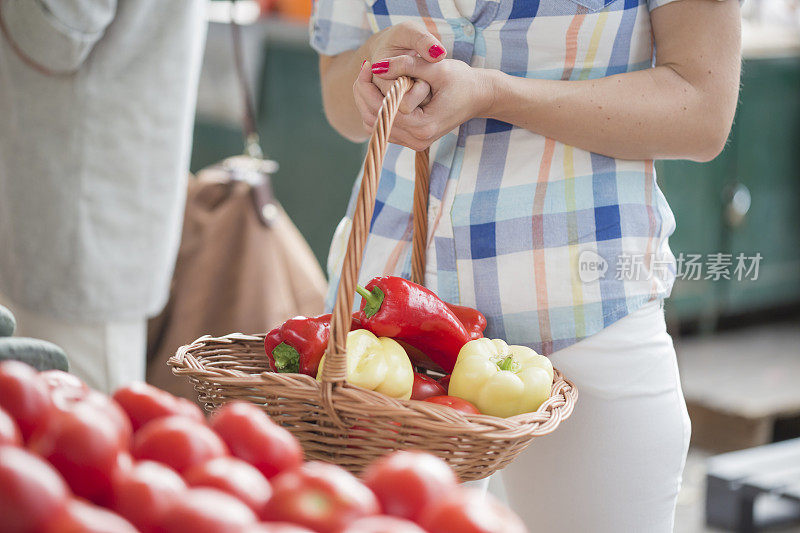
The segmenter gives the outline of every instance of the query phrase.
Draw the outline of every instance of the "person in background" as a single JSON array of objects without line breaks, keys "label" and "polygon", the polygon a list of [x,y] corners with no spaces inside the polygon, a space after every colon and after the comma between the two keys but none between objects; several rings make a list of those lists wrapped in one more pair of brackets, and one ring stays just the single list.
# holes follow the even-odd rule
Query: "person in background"
[{"label": "person in background", "polygon": [[109,391],[129,381],[145,379],[146,318],[159,312],[166,301],[180,235],[198,79],[205,37],[205,0],[0,0],[0,273],[0,300],[17,314],[19,335],[47,339],[66,349],[72,370],[94,388]]},{"label": "person in background", "polygon": [[[675,226],[674,217],[656,182],[653,159],[712,160],[723,149],[732,123],[738,95],[740,64],[740,14],[736,0],[423,0],[411,1],[317,0],[311,26],[311,45],[319,52],[323,98],[329,122],[344,136],[360,143],[370,136],[384,93],[400,75],[417,80],[402,101],[392,129],[361,273],[362,283],[375,275],[409,275],[414,151],[430,147],[431,164],[426,285],[447,301],[475,307],[488,317],[487,335],[530,347],[545,355],[577,385],[581,395],[571,418],[550,435],[537,440],[501,473],[509,502],[532,531],[576,533],[661,533],[670,531],[691,432],[671,339],[666,330],[662,305],[675,280],[675,263],[667,241]],[[347,223],[332,242],[331,257],[339,257]]]}]

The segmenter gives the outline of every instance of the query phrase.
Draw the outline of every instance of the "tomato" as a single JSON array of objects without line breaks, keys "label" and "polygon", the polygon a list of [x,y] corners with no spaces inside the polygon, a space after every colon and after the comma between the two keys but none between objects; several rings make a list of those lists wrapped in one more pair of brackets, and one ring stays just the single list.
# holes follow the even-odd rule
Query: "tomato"
[{"label": "tomato", "polygon": [[112,491],[113,495],[110,507],[128,520],[144,533],[154,532],[162,519],[169,510],[170,502],[177,497],[187,489],[186,484],[177,472],[163,464],[151,461],[142,461],[126,469],[118,469],[112,481]]},{"label": "tomato", "polygon": [[170,533],[239,533],[247,526],[256,523],[256,517],[249,507],[234,497],[218,490],[209,488],[192,488],[185,492],[173,501],[169,511],[162,521],[160,531]]},{"label": "tomato", "polygon": [[227,455],[228,451],[224,442],[207,426],[200,422],[180,416],[171,416],[153,420],[144,425],[134,436],[133,456],[138,459],[148,459],[163,463],[182,473],[190,467],[201,463],[213,458]]},{"label": "tomato", "polygon": [[168,416],[177,415],[183,416],[199,422],[204,421],[204,415],[198,406],[186,399],[177,397],[165,391],[143,382],[136,382],[119,389],[114,393],[113,398],[124,410],[129,418],[134,430],[137,430],[151,420]]},{"label": "tomato", "polygon": [[87,395],[91,389],[79,378],[73,374],[60,370],[54,369],[40,372],[39,377],[44,381],[50,392],[51,396],[55,393],[65,394],[72,398],[78,399]]},{"label": "tomato", "polygon": [[29,448],[47,460],[60,472],[75,494],[97,503],[105,503],[110,496],[111,484],[111,477],[126,450],[118,428],[110,416],[99,407],[90,403],[79,401],[72,405],[67,410],[54,409],[45,422],[30,438]]},{"label": "tomato", "polygon": [[243,402],[232,402],[221,407],[210,419],[211,426],[228,445],[233,455],[255,466],[269,479],[284,471],[300,465],[303,459],[302,449],[296,438],[285,429],[276,424],[259,408],[252,404]]},{"label": "tomato", "polygon": [[445,495],[425,509],[419,522],[421,526],[431,533],[527,533],[526,528],[519,517],[492,496],[476,489],[459,488],[458,490]]},{"label": "tomato", "polygon": [[69,491],[66,484],[59,474],[42,459],[16,446],[0,446],[0,518],[0,531],[6,532],[19,531],[37,531],[66,505]]},{"label": "tomato", "polygon": [[420,526],[408,520],[396,517],[379,515],[359,519],[353,522],[343,529],[340,533],[426,533]]},{"label": "tomato", "polygon": [[457,397],[445,395],[440,396],[436,396],[425,399],[424,401],[447,406],[466,414],[480,414],[480,412],[472,403]]},{"label": "tomato", "polygon": [[241,533],[315,533],[304,527],[288,523],[273,522],[265,523],[267,522],[262,522],[247,528]]},{"label": "tomato", "polygon": [[457,478],[445,461],[427,453],[411,451],[399,451],[382,457],[370,465],[363,474],[363,483],[372,490],[377,497],[384,513],[416,521],[425,507],[440,497],[457,489]]},{"label": "tomato", "polygon": [[0,445],[9,444],[19,446],[22,444],[22,439],[21,434],[17,425],[11,416],[4,410],[0,407]]},{"label": "tomato", "polygon": [[378,502],[373,493],[353,476],[341,467],[317,461],[312,461],[280,474],[273,479],[273,495],[266,506],[261,518],[270,521],[284,521],[299,524],[321,533],[332,533],[340,531],[344,526],[359,518],[377,514],[379,510]]},{"label": "tomato", "polygon": [[261,472],[253,466],[239,459],[231,457],[218,457],[192,467],[184,472],[184,478],[189,486],[199,486],[215,488],[232,495],[236,497],[246,504],[257,514],[261,512],[272,494],[271,486]]},{"label": "tomato", "polygon": [[49,411],[52,405],[47,387],[33,368],[21,362],[8,360],[0,363],[0,406],[15,420],[24,440],[27,440]]},{"label": "tomato", "polygon": [[[119,439],[120,445],[123,449],[128,449],[131,443],[132,429],[127,417],[121,407],[108,396],[97,391],[88,388],[84,391],[62,381],[63,386],[58,386],[50,390],[53,407],[48,414],[48,418],[56,414],[71,411],[80,405],[82,409],[92,409],[106,420],[115,431]],[[54,380],[51,375],[50,382]],[[61,376],[56,379],[63,379]]]},{"label": "tomato", "polygon": [[422,400],[434,396],[446,395],[446,389],[437,381],[427,375],[415,372],[411,397],[412,400]]},{"label": "tomato", "polygon": [[439,378],[438,382],[442,385],[445,390],[446,395],[449,390],[449,385],[451,377],[451,373]]},{"label": "tomato", "polygon": [[63,510],[47,523],[42,533],[138,533],[137,529],[128,521],[113,512],[77,499],[69,501]]}]

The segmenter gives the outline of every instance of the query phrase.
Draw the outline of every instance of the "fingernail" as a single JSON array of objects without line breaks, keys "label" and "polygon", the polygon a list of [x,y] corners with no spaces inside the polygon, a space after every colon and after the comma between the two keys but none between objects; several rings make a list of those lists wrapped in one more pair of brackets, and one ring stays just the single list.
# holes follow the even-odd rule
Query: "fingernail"
[{"label": "fingernail", "polygon": [[372,73],[376,74],[380,74],[388,72],[389,68],[389,60],[384,60],[374,63],[372,66]]},{"label": "fingernail", "polygon": [[440,56],[445,53],[445,49],[437,44],[433,44],[429,49],[429,53],[431,57],[436,58]]},{"label": "fingernail", "polygon": [[367,64],[368,61],[366,60],[365,59],[362,63],[360,68],[363,69],[364,65]]}]

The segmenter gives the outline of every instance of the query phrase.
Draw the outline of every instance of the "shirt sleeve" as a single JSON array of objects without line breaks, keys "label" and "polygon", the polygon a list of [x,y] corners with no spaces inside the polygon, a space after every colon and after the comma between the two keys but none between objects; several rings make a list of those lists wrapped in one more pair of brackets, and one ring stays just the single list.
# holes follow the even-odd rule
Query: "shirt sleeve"
[{"label": "shirt sleeve", "polygon": [[78,69],[89,54],[96,43],[102,36],[116,14],[117,0],[0,0],[0,14],[7,37],[18,51],[25,59],[53,72],[72,72]]},{"label": "shirt sleeve", "polygon": [[310,44],[319,54],[331,56],[360,47],[372,34],[367,18],[366,4],[365,0],[316,0],[310,22]]}]

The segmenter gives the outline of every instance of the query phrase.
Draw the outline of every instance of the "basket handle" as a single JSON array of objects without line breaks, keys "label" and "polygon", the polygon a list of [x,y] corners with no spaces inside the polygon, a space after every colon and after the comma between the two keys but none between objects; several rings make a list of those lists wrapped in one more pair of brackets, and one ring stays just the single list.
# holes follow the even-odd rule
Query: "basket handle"
[{"label": "basket handle", "polygon": [[[398,111],[400,102],[413,83],[410,78],[403,76],[395,81],[383,100],[368,146],[362,179],[353,216],[352,226],[343,263],[331,321],[331,331],[321,378],[323,383],[338,383],[346,381],[346,338],[350,329],[353,301],[364,249],[369,232],[382,165],[388,144],[389,133]],[[413,212],[412,281],[422,284],[424,280],[425,262],[425,253],[427,242],[427,209],[429,189],[428,149],[416,153],[415,164],[415,182]]]}]

